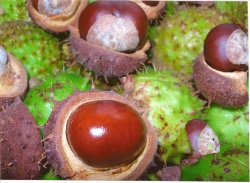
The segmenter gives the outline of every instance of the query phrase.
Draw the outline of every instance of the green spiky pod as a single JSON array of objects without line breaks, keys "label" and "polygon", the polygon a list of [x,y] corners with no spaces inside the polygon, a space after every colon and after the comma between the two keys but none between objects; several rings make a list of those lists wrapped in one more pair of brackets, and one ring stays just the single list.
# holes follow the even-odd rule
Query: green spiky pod
[{"label": "green spiky pod", "polygon": [[221,107],[215,104],[211,104],[210,108],[206,109],[204,113],[204,117],[209,125],[215,132],[218,136],[221,143],[229,144],[233,147],[242,148],[242,146],[247,146],[248,149],[249,141],[249,109],[248,104],[243,107],[238,109]]},{"label": "green spiky pod", "polygon": [[4,47],[8,51],[21,61],[27,69],[29,77],[35,77],[39,79],[44,79],[49,76],[53,75],[64,70],[65,66],[64,60],[69,58],[65,58],[66,52],[70,50],[67,45],[61,43],[61,40],[57,37],[56,37],[33,24],[33,23],[25,21],[12,21],[3,23],[0,27],[0,42]]},{"label": "green spiky pod", "polygon": [[176,8],[175,13],[166,13],[166,15],[161,23],[161,26],[156,27],[155,31],[150,30],[157,36],[153,41],[153,55],[155,59],[153,63],[156,68],[161,70],[166,68],[170,69],[187,74],[192,74],[192,67],[194,60],[201,51],[202,53],[204,40],[208,32],[215,26],[222,23],[226,23],[230,20],[228,17],[224,16],[213,8],[201,7],[189,7],[181,6]]},{"label": "green spiky pod", "polygon": [[54,77],[50,77],[45,80],[42,84],[30,90],[27,95],[24,101],[24,102],[27,106],[40,126],[44,125],[47,121],[54,106],[54,102],[56,101],[60,101],[64,99],[73,93],[74,89],[76,89],[82,91],[90,89],[89,78],[86,77],[86,78],[79,75],[66,73],[61,73]]},{"label": "green spiky pod", "polygon": [[201,100],[192,95],[188,87],[185,85],[180,77],[176,77],[171,71],[160,71],[156,72],[152,71],[148,71],[148,72],[137,75],[133,77],[132,81],[129,79],[124,82],[124,87],[131,97],[134,99],[148,111],[148,118],[151,124],[156,128],[159,144],[159,156],[161,161],[165,163],[168,162],[179,164],[184,154],[189,154],[192,152],[191,147],[186,134],[185,126],[189,120],[200,117],[200,112],[204,104]]},{"label": "green spiky pod", "polygon": [[28,20],[29,18],[27,9],[26,4],[26,0],[0,0],[0,24],[1,24],[6,21],[21,20]]},{"label": "green spiky pod", "polygon": [[215,3],[215,7],[220,11],[230,17],[234,23],[239,24],[246,28],[248,27],[248,2],[246,1],[235,1],[231,2],[223,1],[216,1]]},{"label": "green spiky pod", "polygon": [[221,146],[221,151],[216,156],[211,154],[204,157],[199,160],[197,164],[185,166],[182,167],[181,180],[186,181],[242,181],[249,181],[249,156],[248,151],[241,150],[239,149],[235,149],[230,146]]}]

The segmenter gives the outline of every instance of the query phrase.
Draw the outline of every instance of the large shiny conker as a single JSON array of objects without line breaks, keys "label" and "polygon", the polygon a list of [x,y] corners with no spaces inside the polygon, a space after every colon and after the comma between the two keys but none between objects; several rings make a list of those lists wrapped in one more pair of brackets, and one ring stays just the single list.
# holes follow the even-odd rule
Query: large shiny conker
[{"label": "large shiny conker", "polygon": [[148,24],[148,20],[146,15],[142,9],[136,4],[132,2],[126,1],[98,1],[88,5],[84,10],[81,15],[78,22],[80,37],[85,40],[94,44],[113,50],[123,52],[134,51],[140,49],[144,44],[146,40],[147,34]]},{"label": "large shiny conker", "polygon": [[205,40],[204,47],[204,54],[206,62],[213,68],[217,70],[226,72],[241,71],[246,71],[248,68],[247,63],[248,59],[247,36],[240,28],[240,27],[234,24],[221,24],[212,29],[207,36]]},{"label": "large shiny conker", "polygon": [[126,104],[110,100],[99,100],[85,103],[80,106],[70,115],[67,126],[67,139],[74,153],[85,163],[90,166],[100,168],[107,168],[118,165],[127,164],[134,160],[142,151],[145,145],[147,132],[143,120],[138,113]]}]

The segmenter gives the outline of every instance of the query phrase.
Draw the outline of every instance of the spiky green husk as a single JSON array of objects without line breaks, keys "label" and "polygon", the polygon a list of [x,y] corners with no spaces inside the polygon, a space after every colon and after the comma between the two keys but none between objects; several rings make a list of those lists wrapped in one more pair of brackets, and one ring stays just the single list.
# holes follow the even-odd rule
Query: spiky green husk
[{"label": "spiky green husk", "polygon": [[200,159],[197,164],[182,167],[181,180],[186,181],[242,181],[249,181],[249,158],[248,151],[241,150],[237,149],[232,149],[232,146],[221,146],[221,151],[216,156],[212,155],[208,155]]},{"label": "spiky green husk", "polygon": [[237,109],[236,109],[221,107],[215,104],[214,104],[209,107],[211,108],[206,109],[204,113],[204,117],[209,125],[215,132],[217,134],[220,141],[222,143],[230,144],[232,147],[236,147],[240,148],[242,146],[248,146],[249,144],[249,109],[248,104],[241,108]]},{"label": "spiky green husk", "polygon": [[228,23],[230,19],[217,12],[215,9],[202,7],[203,8],[195,7],[191,7],[187,8],[179,7],[174,14],[168,14],[164,17],[164,21],[161,22],[161,26],[156,27],[156,33],[151,30],[157,36],[153,41],[153,46],[154,64],[156,68],[160,69],[164,69],[168,68],[186,74],[192,74],[192,67],[194,60],[201,51],[202,53],[204,40],[209,31],[215,26],[222,23]]},{"label": "spiky green husk", "polygon": [[172,72],[168,71],[150,71],[134,76],[135,85],[132,96],[135,99],[146,104],[148,112],[148,118],[151,124],[155,127],[157,132],[160,149],[160,157],[163,162],[169,162],[179,164],[183,155],[192,152],[191,147],[186,134],[185,130],[185,126],[188,121],[195,118],[198,118],[200,114],[200,111],[204,104],[202,101],[192,95],[189,89],[183,82],[180,77],[174,76]]},{"label": "spiky green husk", "polygon": [[60,39],[47,32],[30,22],[22,21],[12,21],[3,23],[0,27],[0,43],[4,46],[6,50],[10,52],[25,65],[26,68],[30,77],[35,77],[39,79],[44,79],[49,76],[53,75],[64,70],[64,58],[65,54],[62,50],[63,45]]},{"label": "spiky green husk", "polygon": [[79,75],[66,73],[60,73],[58,76],[54,77],[50,77],[45,80],[44,83],[30,90],[27,95],[24,101],[24,102],[27,106],[33,115],[36,121],[40,126],[44,125],[47,121],[54,106],[54,101],[60,101],[64,99],[73,93],[74,89],[80,90],[81,91],[88,90],[90,89],[89,78],[86,78]]},{"label": "spiky green husk", "polygon": [[0,24],[1,24],[6,21],[21,20],[25,20],[29,19],[28,12],[26,4],[26,0],[0,0],[0,7],[2,10],[0,11],[3,11],[2,14],[0,12]]},{"label": "spiky green husk", "polygon": [[49,170],[49,171],[44,174],[39,178],[42,180],[62,180],[62,178],[57,176],[54,174],[52,169]]},{"label": "spiky green husk", "polygon": [[240,24],[244,26],[246,29],[248,26],[248,3],[246,0],[245,2],[243,1],[228,2],[224,1],[216,1],[215,3],[215,7],[223,13],[227,15],[231,18],[234,23]]}]

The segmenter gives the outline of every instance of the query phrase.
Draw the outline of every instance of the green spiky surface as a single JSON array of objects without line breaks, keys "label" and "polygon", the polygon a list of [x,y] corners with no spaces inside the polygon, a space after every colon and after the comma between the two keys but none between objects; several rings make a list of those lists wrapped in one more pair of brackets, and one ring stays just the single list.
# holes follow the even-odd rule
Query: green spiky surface
[{"label": "green spiky surface", "polygon": [[175,77],[172,72],[166,71],[160,71],[156,72],[152,71],[151,71],[134,76],[135,82],[135,87],[133,91],[132,97],[137,100],[144,102],[148,107],[148,118],[150,122],[156,129],[157,134],[160,148],[160,156],[162,161],[166,162],[170,162],[174,163],[179,164],[183,155],[187,153],[191,153],[191,147],[187,138],[185,130],[185,126],[188,121],[194,118],[198,118],[200,114],[200,111],[204,103],[200,100],[192,95],[190,91],[181,80],[179,77]]},{"label": "green spiky surface", "polygon": [[211,154],[199,159],[198,163],[193,165],[185,166],[182,167],[181,180],[186,181],[249,181],[249,158],[248,151],[245,151],[237,149],[233,149],[229,146],[222,146],[220,153],[216,154],[216,156]]},{"label": "green spiky surface", "polygon": [[234,147],[247,146],[248,146],[249,142],[249,109],[248,104],[241,108],[237,109],[221,107],[215,104],[212,104],[204,113],[205,118],[210,127],[213,129],[218,136],[221,143],[224,143],[229,144]]},{"label": "green spiky surface", "polygon": [[0,7],[4,13],[0,14],[0,24],[1,24],[6,21],[19,20],[25,20],[29,19],[26,3],[26,0],[0,0]]},{"label": "green spiky surface", "polygon": [[44,79],[48,76],[50,76],[62,71],[64,68],[62,46],[60,39],[47,32],[30,22],[22,21],[12,21],[3,23],[0,27],[0,44],[2,44],[8,52],[12,53],[15,57],[23,63],[26,68],[28,72],[29,77],[35,77],[39,79]]},{"label": "green spiky surface", "polygon": [[40,126],[44,125],[47,121],[52,110],[54,106],[54,101],[60,101],[66,98],[71,94],[73,93],[74,89],[80,90],[81,91],[88,90],[90,89],[89,78],[86,78],[79,75],[66,73],[60,73],[58,76],[54,77],[50,77],[45,80],[44,83],[30,90],[25,98],[24,102],[29,109],[33,115],[36,121]]},{"label": "green spiky surface", "polygon": [[49,170],[49,171],[42,175],[40,179],[43,180],[62,180],[62,178],[57,176],[54,174],[52,169]]},{"label": "green spiky surface", "polygon": [[215,3],[215,7],[223,13],[224,13],[230,17],[234,23],[240,24],[247,28],[248,26],[248,2],[246,1],[234,1],[230,2],[224,1],[216,1]]},{"label": "green spiky surface", "polygon": [[157,27],[155,31],[150,30],[158,37],[155,36],[153,43],[154,64],[156,68],[161,69],[168,68],[186,74],[191,74],[193,62],[197,55],[202,52],[203,48],[203,43],[206,36],[211,29],[218,24],[225,23],[229,22],[229,18],[219,13],[213,9],[194,7],[190,7],[188,8],[176,8],[175,14],[166,14],[160,26]]}]

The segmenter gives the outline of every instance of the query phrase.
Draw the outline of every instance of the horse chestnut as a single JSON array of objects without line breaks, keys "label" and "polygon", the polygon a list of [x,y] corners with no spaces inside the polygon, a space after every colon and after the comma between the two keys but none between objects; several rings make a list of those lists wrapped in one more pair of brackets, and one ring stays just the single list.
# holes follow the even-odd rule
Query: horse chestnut
[{"label": "horse chestnut", "polygon": [[191,145],[193,149],[193,154],[182,162],[184,164],[192,164],[198,161],[197,160],[197,159],[208,154],[212,154],[220,152],[220,146],[218,138],[212,129],[208,126],[206,122],[200,119],[195,119],[188,121],[188,122],[185,127],[186,132]]},{"label": "horse chestnut", "polygon": [[148,24],[148,20],[146,15],[142,9],[135,3],[128,1],[96,1],[96,2],[89,4],[82,13],[79,18],[78,24],[70,27],[70,31],[71,35],[70,40],[74,53],[77,57],[80,64],[82,64],[87,68],[94,71],[96,76],[113,77],[118,77],[125,76],[143,66],[145,61],[147,60],[147,56],[146,52],[150,47],[149,41],[146,41]]},{"label": "horse chestnut", "polygon": [[134,3],[127,1],[98,1],[88,5],[84,10],[81,15],[79,19],[79,30],[81,38],[91,43],[110,49],[123,52],[126,51],[133,51],[138,49],[142,47],[146,41],[148,25],[147,17],[143,10],[139,6]]},{"label": "horse chestnut", "polygon": [[206,62],[213,68],[222,71],[226,72],[239,71],[246,71],[248,68],[248,36],[240,28],[240,27],[234,24],[221,24],[212,29],[207,36],[205,40],[204,47],[204,53]]},{"label": "horse chestnut", "polygon": [[141,152],[145,146],[146,136],[146,129],[142,119],[132,108],[125,104],[119,102],[108,100],[102,100],[98,101],[95,101],[83,104],[70,116],[68,124],[67,136],[71,147],[79,158],[89,165],[89,166],[105,168],[128,163],[134,160]]},{"label": "horse chestnut", "polygon": [[111,91],[95,91],[81,92],[77,91],[68,98],[60,102],[56,102],[55,106],[47,123],[44,129],[44,147],[47,154],[47,159],[54,169],[56,174],[64,178],[91,180],[134,180],[140,177],[152,161],[157,149],[157,137],[153,127],[152,128],[145,115],[140,115],[142,110],[126,98]]},{"label": "horse chestnut", "polygon": [[245,72],[248,68],[248,37],[245,32],[242,31],[239,26],[232,24],[222,24],[213,28],[208,34],[205,40],[204,47],[204,53],[201,53],[197,58],[193,67],[194,77],[194,81],[197,88],[200,93],[206,98],[207,98],[209,103],[214,102],[222,106],[229,107],[241,107],[247,103],[248,99],[248,93],[246,85],[247,77],[247,72]]}]

